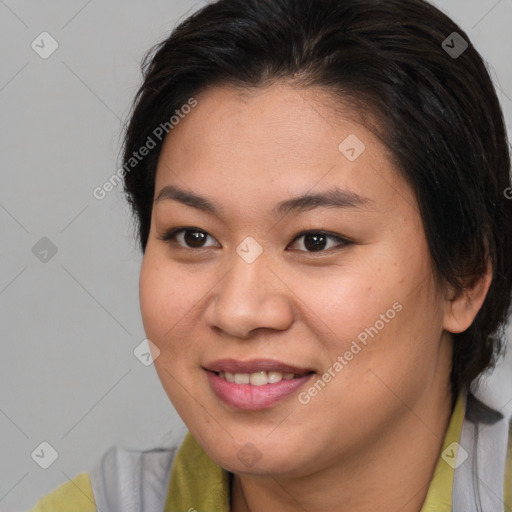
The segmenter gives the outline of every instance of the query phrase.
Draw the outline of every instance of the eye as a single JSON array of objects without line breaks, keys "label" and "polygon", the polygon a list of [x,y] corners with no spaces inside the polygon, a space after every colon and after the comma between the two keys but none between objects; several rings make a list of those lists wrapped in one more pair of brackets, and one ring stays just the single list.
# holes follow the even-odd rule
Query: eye
[{"label": "eye", "polygon": [[[158,238],[163,241],[176,244],[191,249],[197,249],[206,248],[212,246],[205,245],[205,241],[209,238],[215,239],[205,231],[194,227],[183,227],[172,229],[164,234],[164,235]],[[221,246],[220,245],[217,241],[217,246]]]},{"label": "eye", "polygon": [[[170,230],[158,238],[163,241],[170,243],[175,244],[187,249],[199,249],[211,247],[220,247],[220,244],[209,234],[205,231],[195,227],[178,227]],[[326,252],[326,250],[340,248],[351,244],[351,241],[338,235],[318,230],[305,231],[297,235],[292,242],[289,247],[298,242],[302,237],[304,240],[301,245],[306,249],[298,249],[302,252]],[[215,241],[213,245],[204,245],[209,238]],[[338,243],[332,243],[333,241]]]},{"label": "eye", "polygon": [[[339,248],[350,245],[350,241],[340,236],[322,231],[306,231],[301,233],[293,240],[292,244],[303,237],[304,241],[301,243],[306,250],[305,252],[325,252],[326,249]],[[329,246],[329,240],[339,242]]]}]

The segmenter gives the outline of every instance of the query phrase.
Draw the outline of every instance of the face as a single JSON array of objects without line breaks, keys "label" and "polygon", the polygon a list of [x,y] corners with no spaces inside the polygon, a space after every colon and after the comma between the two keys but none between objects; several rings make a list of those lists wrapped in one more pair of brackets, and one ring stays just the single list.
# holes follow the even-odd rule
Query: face
[{"label": "face", "polygon": [[[302,475],[359,455],[405,426],[406,407],[427,412],[436,409],[430,401],[446,386],[451,353],[443,328],[443,303],[432,274],[432,265],[415,197],[394,167],[386,147],[353,116],[336,114],[328,104],[341,101],[318,89],[296,89],[282,82],[261,90],[243,92],[227,86],[213,88],[196,97],[197,106],[175,126],[166,139],[158,163],[150,233],[140,275],[140,301],[146,335],[160,351],[154,365],[167,394],[194,437],[215,462],[234,473]],[[248,463],[251,453],[259,461]]]}]

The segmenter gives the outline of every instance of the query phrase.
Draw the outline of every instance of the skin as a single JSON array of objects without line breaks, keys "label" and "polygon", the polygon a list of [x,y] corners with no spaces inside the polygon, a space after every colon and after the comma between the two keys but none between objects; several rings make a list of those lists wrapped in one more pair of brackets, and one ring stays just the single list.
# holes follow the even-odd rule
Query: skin
[{"label": "skin", "polygon": [[[415,197],[394,166],[388,150],[347,106],[343,117],[328,106],[341,101],[320,89],[297,89],[282,81],[269,87],[250,91],[221,86],[202,91],[197,105],[166,137],[156,174],[155,199],[164,186],[173,185],[216,201],[223,210],[219,217],[168,198],[154,203],[149,237],[140,274],[140,302],[146,335],[161,351],[154,364],[165,391],[195,439],[216,463],[235,474],[232,496],[232,511],[291,510],[373,512],[377,503],[382,511],[418,512],[422,507],[440,451],[453,406],[449,385],[452,350],[451,332],[464,331],[471,323],[487,293],[489,277],[455,299],[449,287],[440,287],[433,278],[432,263]],[[203,367],[219,358],[249,359],[268,358],[324,373],[364,330],[373,325],[398,301],[402,308],[306,406],[298,402],[298,392],[260,412],[235,409],[222,402],[211,389]],[[279,202],[302,194],[322,192],[335,186],[366,198],[366,203],[355,207],[321,208],[275,217],[270,211]],[[203,248],[188,247],[182,233],[172,242],[159,239],[172,228],[185,226],[208,233]],[[331,238],[322,252],[311,252],[301,231],[318,229],[350,239],[350,245]],[[263,253],[250,265],[236,253],[237,246],[249,235],[263,248]],[[337,148],[349,134],[355,134],[367,147],[352,163]],[[257,447],[262,459],[249,468],[236,455],[248,441]]]}]

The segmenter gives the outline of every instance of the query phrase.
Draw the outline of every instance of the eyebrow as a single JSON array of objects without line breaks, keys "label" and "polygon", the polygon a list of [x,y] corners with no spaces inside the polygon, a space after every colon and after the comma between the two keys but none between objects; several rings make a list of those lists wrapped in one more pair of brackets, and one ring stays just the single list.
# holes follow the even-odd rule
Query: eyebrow
[{"label": "eyebrow", "polygon": [[[306,194],[282,201],[274,206],[271,212],[274,216],[283,215],[296,214],[318,208],[356,208],[365,206],[372,201],[353,192],[336,187],[320,193]],[[212,200],[189,191],[184,190],[172,185],[169,185],[162,188],[154,201],[156,203],[166,200],[174,200],[202,211],[221,217],[223,210],[216,202]]]}]

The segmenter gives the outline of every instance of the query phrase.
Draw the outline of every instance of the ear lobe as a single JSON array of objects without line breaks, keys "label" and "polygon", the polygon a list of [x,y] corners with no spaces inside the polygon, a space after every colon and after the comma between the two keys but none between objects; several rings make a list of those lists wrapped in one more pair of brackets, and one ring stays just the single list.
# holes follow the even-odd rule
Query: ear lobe
[{"label": "ear lobe", "polygon": [[[465,288],[457,295],[451,298],[445,299],[443,328],[447,331],[453,333],[459,333],[464,331],[470,327],[479,310],[482,306],[490,286],[492,279],[492,267],[488,258],[486,273],[473,283],[471,287]],[[453,296],[453,289],[451,289],[452,294]]]}]

